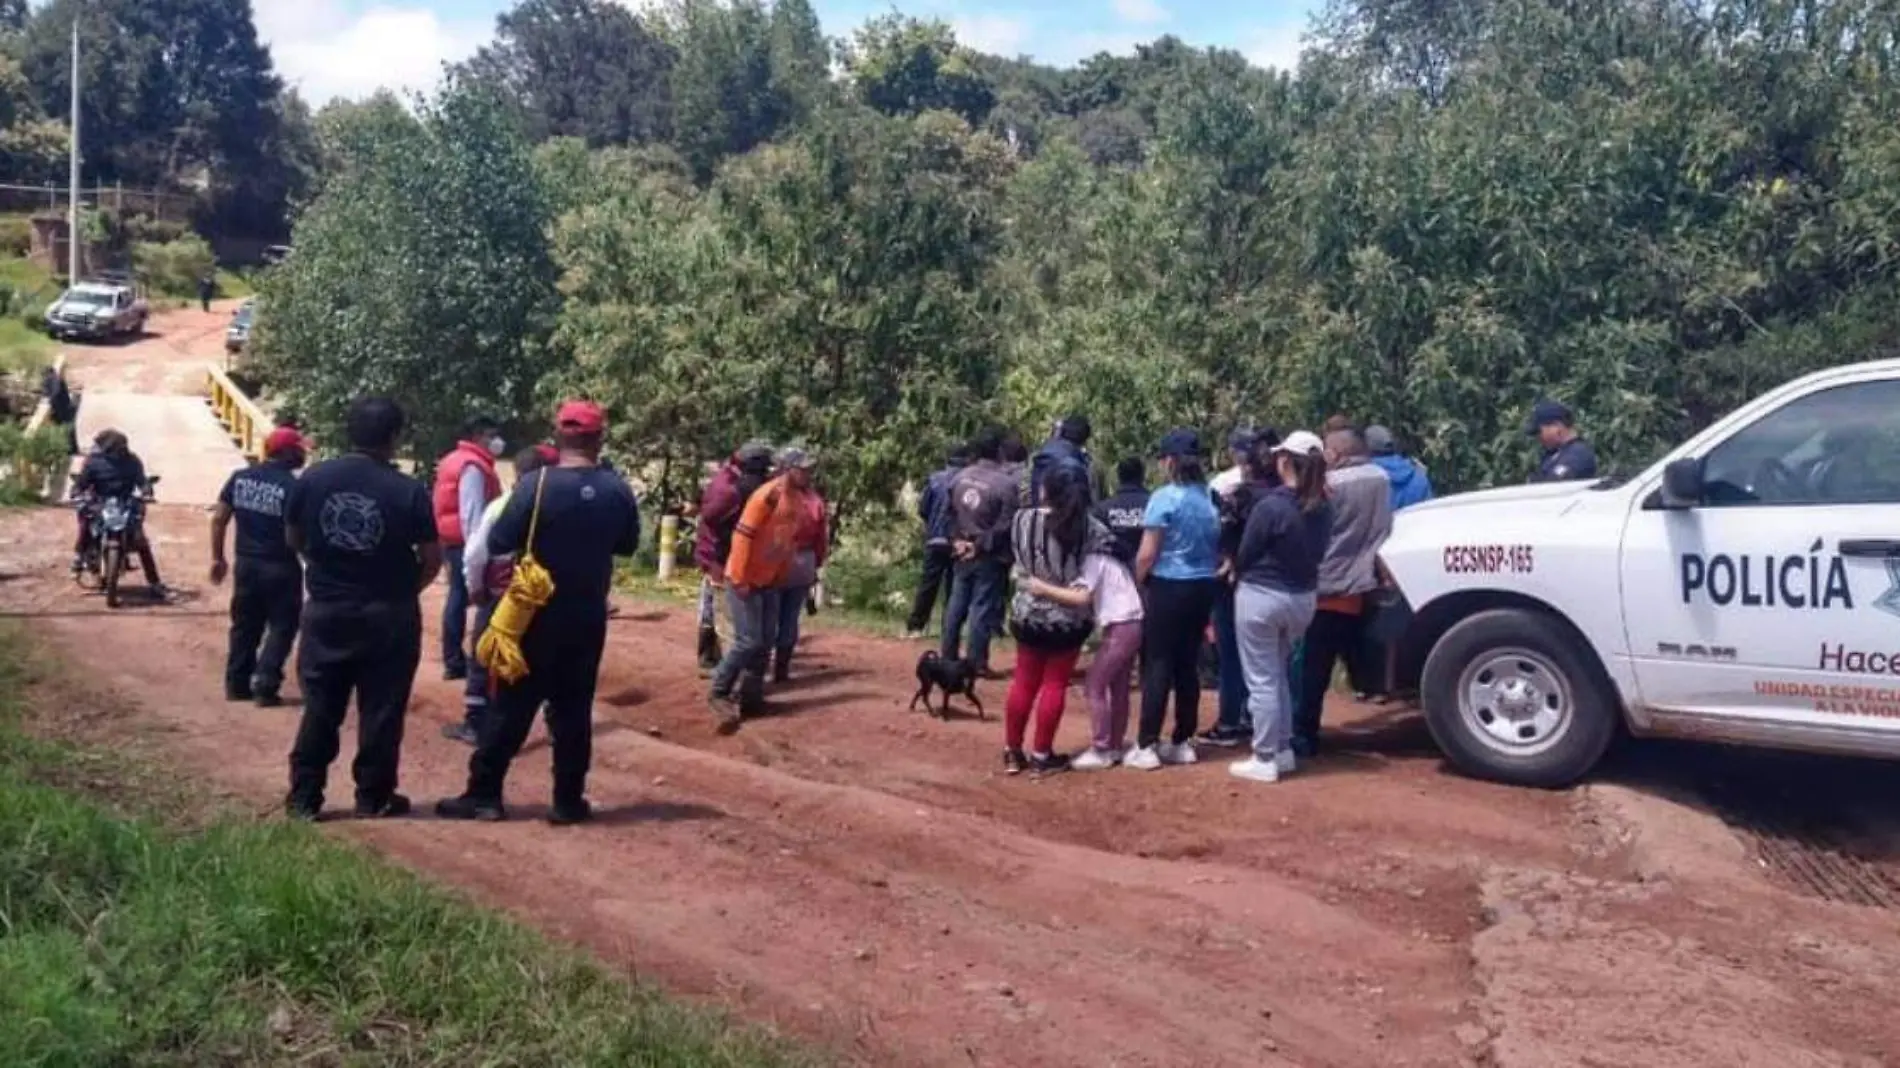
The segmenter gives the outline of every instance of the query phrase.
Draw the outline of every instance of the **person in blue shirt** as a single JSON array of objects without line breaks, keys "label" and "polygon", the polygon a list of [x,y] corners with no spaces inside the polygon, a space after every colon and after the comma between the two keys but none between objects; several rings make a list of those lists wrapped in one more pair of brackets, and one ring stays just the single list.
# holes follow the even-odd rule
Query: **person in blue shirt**
[{"label": "person in blue shirt", "polygon": [[957,475],[969,463],[968,448],[960,446],[951,451],[944,467],[929,477],[919,497],[918,516],[923,521],[925,533],[924,559],[904,637],[913,640],[922,638],[937,601],[940,588],[947,594],[954,562],[951,549],[951,515],[950,487]]},{"label": "person in blue shirt", "polygon": [[[1144,517],[1144,531],[1136,562],[1136,579],[1145,588],[1146,602],[1143,627],[1142,701],[1136,748],[1123,762],[1130,767],[1148,771],[1166,764],[1196,763],[1194,744],[1201,685],[1198,668],[1204,636],[1219,590],[1219,515],[1207,484],[1205,463],[1198,433],[1179,427],[1163,437],[1157,450],[1159,465],[1168,482],[1151,495]],[[1174,697],[1174,726],[1170,743],[1161,743],[1161,730],[1170,695]]]},{"label": "person in blue shirt", "polygon": [[1433,496],[1433,489],[1427,473],[1422,464],[1400,451],[1395,435],[1384,426],[1373,425],[1366,428],[1364,436],[1371,455],[1371,463],[1385,472],[1390,483],[1389,499],[1391,510],[1396,512],[1408,506],[1430,500]]},{"label": "person in blue shirt", "polygon": [[1589,480],[1597,477],[1597,459],[1592,446],[1581,437],[1575,426],[1575,415],[1568,406],[1553,400],[1545,399],[1537,402],[1526,425],[1526,434],[1537,439],[1542,450],[1539,466],[1529,481],[1533,483],[1573,480]]}]

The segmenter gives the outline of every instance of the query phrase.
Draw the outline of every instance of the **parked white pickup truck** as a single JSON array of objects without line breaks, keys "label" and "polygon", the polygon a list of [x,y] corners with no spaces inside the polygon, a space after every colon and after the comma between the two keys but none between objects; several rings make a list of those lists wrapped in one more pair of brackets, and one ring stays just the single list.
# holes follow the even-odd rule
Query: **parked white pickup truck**
[{"label": "parked white pickup truck", "polygon": [[83,282],[73,286],[46,309],[45,321],[49,334],[58,339],[102,340],[125,335],[135,336],[143,331],[149,314],[147,302],[129,285],[106,282]]},{"label": "parked white pickup truck", "polygon": [[1472,775],[1518,784],[1559,787],[1590,772],[1618,731],[1900,759],[1900,359],[1837,367],[1785,384],[1727,416],[1632,478],[1529,485],[1452,496],[1405,509],[1380,555],[1411,613],[1397,640],[1397,688],[1417,686],[1433,737],[1454,765]]}]

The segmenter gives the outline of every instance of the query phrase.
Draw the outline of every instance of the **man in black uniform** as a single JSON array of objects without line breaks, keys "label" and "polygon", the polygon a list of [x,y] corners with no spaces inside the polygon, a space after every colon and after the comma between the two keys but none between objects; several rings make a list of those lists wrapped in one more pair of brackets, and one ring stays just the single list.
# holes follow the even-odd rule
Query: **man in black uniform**
[{"label": "man in black uniform", "polygon": [[306,443],[295,429],[277,428],[266,437],[263,462],[234,472],[221,491],[212,522],[212,584],[221,584],[230,570],[225,553],[226,533],[235,517],[237,529],[235,547],[237,559],[231,605],[231,623],[225,678],[225,694],[228,701],[254,700],[259,707],[279,706],[284,663],[296,638],[302,604],[302,567],[285,534],[285,506],[306,457]]},{"label": "man in black uniform", "polygon": [[1597,460],[1593,449],[1579,434],[1574,425],[1574,414],[1569,407],[1557,401],[1545,399],[1537,402],[1526,426],[1527,435],[1537,438],[1543,451],[1538,469],[1528,481],[1535,483],[1556,481],[1593,479],[1597,477]]},{"label": "man in black uniform", "polygon": [[307,598],[298,663],[305,707],[290,759],[289,813],[313,820],[321,811],[328,767],[338,753],[339,731],[354,694],[359,722],[358,752],[353,767],[359,817],[399,816],[409,812],[409,801],[396,790],[405,714],[421,649],[420,593],[435,579],[443,563],[428,490],[391,464],[405,420],[401,407],[387,398],[365,397],[352,403],[345,422],[351,453],[312,467],[289,491],[285,517],[288,543],[305,557]]},{"label": "man in black uniform", "polygon": [[[639,544],[639,518],[635,496],[623,478],[597,465],[604,429],[603,412],[592,402],[571,401],[562,405],[556,416],[558,465],[540,470],[519,482],[487,537],[491,554],[531,556],[547,569],[555,590],[549,602],[540,608],[520,640],[529,673],[512,685],[501,685],[492,712],[483,719],[464,794],[437,803],[437,814],[447,819],[504,819],[503,788],[508,768],[524,742],[538,709],[546,702],[553,763],[553,802],[548,821],[558,825],[580,823],[591,816],[584,785],[591,761],[592,706],[606,631],[615,556],[632,556]],[[537,520],[534,515],[537,488],[544,481]]]},{"label": "man in black uniform", "polygon": [[1146,486],[1145,461],[1138,456],[1123,458],[1116,466],[1117,490],[1112,496],[1095,504],[1092,509],[1093,516],[1103,523],[1112,535],[1114,554],[1132,570],[1143,532],[1143,519],[1150,494]]}]

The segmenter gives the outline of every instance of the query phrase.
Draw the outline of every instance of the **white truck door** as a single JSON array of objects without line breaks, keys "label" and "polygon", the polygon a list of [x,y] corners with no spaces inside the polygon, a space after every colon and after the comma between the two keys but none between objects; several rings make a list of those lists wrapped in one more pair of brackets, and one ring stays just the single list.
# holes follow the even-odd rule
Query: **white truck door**
[{"label": "white truck door", "polygon": [[1620,566],[1625,626],[1642,703],[1656,709],[1793,722],[1868,724],[1869,717],[1886,719],[1900,731],[1900,380],[1871,370],[1865,379],[1833,382],[1791,398],[1702,451],[1705,501],[1695,508],[1663,510],[1658,493],[1639,495],[1628,518]]}]

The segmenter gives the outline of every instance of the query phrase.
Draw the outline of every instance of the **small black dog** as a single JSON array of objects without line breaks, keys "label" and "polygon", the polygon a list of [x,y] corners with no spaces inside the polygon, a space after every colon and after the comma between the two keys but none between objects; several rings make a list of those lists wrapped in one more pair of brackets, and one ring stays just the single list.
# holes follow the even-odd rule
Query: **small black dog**
[{"label": "small black dog", "polygon": [[[915,672],[920,686],[911,703],[910,710],[914,711],[920,701],[928,712],[937,719],[949,719],[949,699],[953,694],[967,697],[975,707],[980,720],[986,720],[986,713],[975,691],[975,685],[979,677],[976,665],[968,660],[946,660],[934,651],[926,651],[919,658]],[[933,689],[942,690],[941,708],[933,709],[929,703]]]}]

